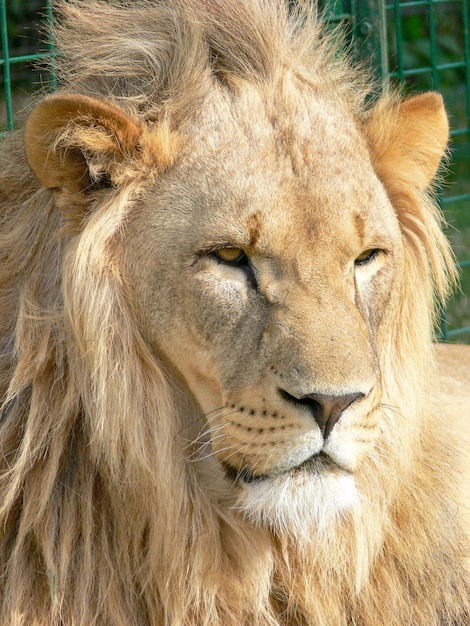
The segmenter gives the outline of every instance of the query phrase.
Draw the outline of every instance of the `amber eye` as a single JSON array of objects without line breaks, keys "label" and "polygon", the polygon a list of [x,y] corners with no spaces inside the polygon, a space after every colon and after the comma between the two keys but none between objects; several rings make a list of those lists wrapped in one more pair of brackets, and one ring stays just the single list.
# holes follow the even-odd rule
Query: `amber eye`
[{"label": "amber eye", "polygon": [[242,249],[234,247],[226,247],[218,249],[214,253],[216,258],[223,262],[232,264],[236,264],[241,262],[245,258],[245,254]]},{"label": "amber eye", "polygon": [[355,265],[364,265],[370,262],[379,254],[379,250],[377,249],[370,249],[366,250],[358,256],[355,260]]}]

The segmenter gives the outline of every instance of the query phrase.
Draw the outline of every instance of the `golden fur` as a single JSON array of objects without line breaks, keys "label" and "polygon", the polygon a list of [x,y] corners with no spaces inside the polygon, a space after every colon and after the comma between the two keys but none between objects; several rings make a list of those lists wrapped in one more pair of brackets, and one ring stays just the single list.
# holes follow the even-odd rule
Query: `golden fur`
[{"label": "golden fur", "polygon": [[[11,626],[282,626],[464,626],[470,623],[470,587],[464,564],[468,547],[458,520],[458,433],[443,412],[454,402],[458,415],[469,408],[452,397],[440,403],[432,341],[435,299],[444,300],[455,275],[453,261],[429,188],[447,144],[447,123],[441,97],[429,93],[402,101],[391,93],[372,99],[373,84],[362,71],[353,70],[307,8],[289,14],[282,0],[154,0],[123,5],[93,0],[75,0],[57,5],[61,18],[56,28],[60,92],[38,102],[24,129],[2,142],[0,237],[1,555],[1,624]],[[463,390],[466,367],[444,387]]]}]

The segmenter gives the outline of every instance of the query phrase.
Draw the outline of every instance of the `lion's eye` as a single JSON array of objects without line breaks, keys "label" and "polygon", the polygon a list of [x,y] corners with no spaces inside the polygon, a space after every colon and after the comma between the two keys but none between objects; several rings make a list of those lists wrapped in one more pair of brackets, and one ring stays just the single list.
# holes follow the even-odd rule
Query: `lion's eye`
[{"label": "lion's eye", "polygon": [[358,256],[355,260],[355,264],[356,266],[360,265],[364,265],[370,262],[374,259],[376,258],[379,253],[379,249],[369,249],[367,250],[366,250]]},{"label": "lion's eye", "polygon": [[217,259],[225,263],[234,264],[239,264],[246,259],[245,254],[242,249],[234,247],[225,247],[214,251],[214,255],[215,255]]}]

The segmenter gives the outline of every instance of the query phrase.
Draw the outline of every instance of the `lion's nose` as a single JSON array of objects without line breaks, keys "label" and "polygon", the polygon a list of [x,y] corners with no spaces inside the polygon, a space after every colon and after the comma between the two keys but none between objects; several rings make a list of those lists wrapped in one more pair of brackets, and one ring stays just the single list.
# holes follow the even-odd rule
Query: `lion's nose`
[{"label": "lion's nose", "polygon": [[324,438],[326,440],[345,409],[358,399],[364,397],[365,393],[359,392],[336,396],[314,393],[298,398],[281,389],[281,394],[285,399],[298,405],[303,405],[309,409],[316,423],[317,423]]}]

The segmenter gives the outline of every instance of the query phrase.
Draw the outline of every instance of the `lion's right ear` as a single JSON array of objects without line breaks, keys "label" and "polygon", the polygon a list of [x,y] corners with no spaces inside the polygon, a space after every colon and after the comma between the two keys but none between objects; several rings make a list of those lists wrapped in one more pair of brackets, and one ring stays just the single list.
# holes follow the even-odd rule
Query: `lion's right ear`
[{"label": "lion's right ear", "polygon": [[398,102],[384,98],[371,110],[365,129],[375,168],[379,176],[391,194],[400,193],[407,188],[422,191],[430,186],[445,153],[449,135],[449,126],[442,96],[434,92],[426,92]]},{"label": "lion's right ear", "polygon": [[93,187],[102,180],[118,183],[123,164],[135,157],[142,131],[141,126],[126,115],[123,110],[110,103],[81,95],[63,94],[48,96],[38,104],[29,117],[25,129],[25,144],[27,157],[32,169],[44,187],[75,193],[79,193]]}]

